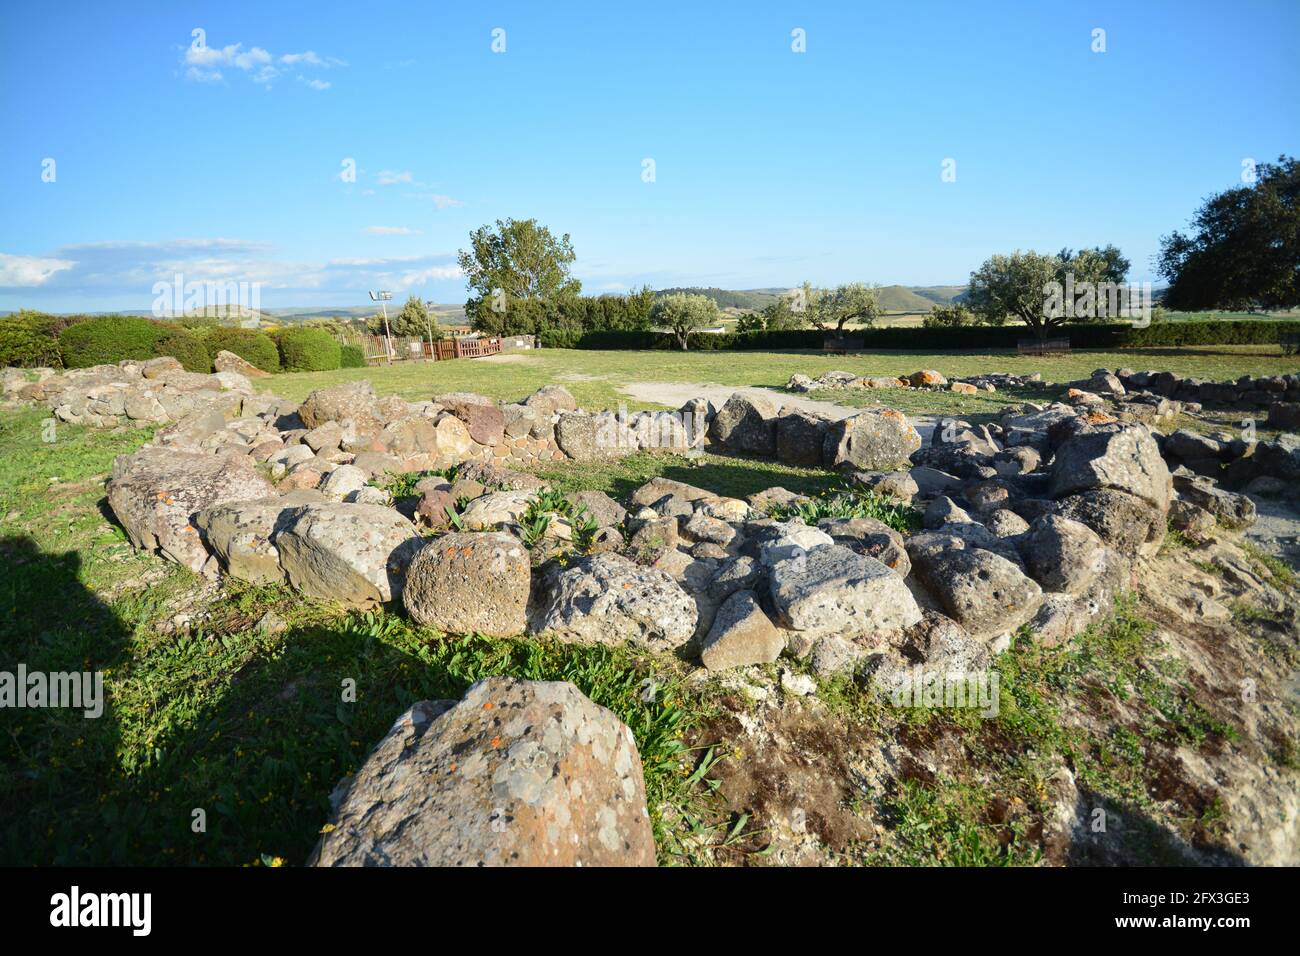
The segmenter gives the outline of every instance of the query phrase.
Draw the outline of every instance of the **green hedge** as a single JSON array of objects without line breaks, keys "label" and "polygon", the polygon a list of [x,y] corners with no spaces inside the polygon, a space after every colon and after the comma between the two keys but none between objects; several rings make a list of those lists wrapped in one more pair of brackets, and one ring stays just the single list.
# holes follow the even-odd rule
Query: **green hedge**
[{"label": "green hedge", "polygon": [[231,327],[218,327],[206,331],[206,341],[208,349],[214,359],[218,351],[228,351],[238,356],[261,370],[268,372],[277,372],[280,368],[280,354],[275,342],[269,335],[256,330]]},{"label": "green hedge", "polygon": [[290,328],[282,331],[277,338],[282,365],[285,371],[321,371],[338,369],[341,365],[341,345],[329,332],[315,328]]},{"label": "green hedge", "polygon": [[[1213,320],[1207,321],[1160,322],[1141,329],[1126,323],[1066,325],[1050,330],[1047,337],[1068,337],[1074,349],[1116,349],[1161,346],[1277,344],[1285,336],[1300,335],[1300,321]],[[1020,340],[1035,338],[1034,331],[1020,324],[1003,326],[973,326],[932,328],[896,327],[848,331],[847,337],[862,341],[864,349],[927,351],[994,349],[1013,349]],[[822,350],[826,333],[812,329],[696,334],[690,337],[691,351],[732,350]],[[656,332],[622,331],[575,332],[564,330],[547,330],[540,334],[541,346],[552,348],[619,350],[676,349],[673,336]]]},{"label": "green hedge", "polygon": [[340,367],[345,368],[361,368],[366,367],[366,363],[364,351],[361,347],[353,345],[345,345],[341,347],[341,358]]},{"label": "green hedge", "polygon": [[59,347],[64,366],[68,368],[82,368],[102,364],[115,364],[125,359],[146,360],[157,356],[156,347],[174,328],[140,317],[114,315],[93,318],[68,327],[59,336]]},{"label": "green hedge", "polygon": [[186,371],[207,374],[213,371],[212,357],[202,336],[189,329],[177,326],[170,331],[155,345],[154,352],[155,356],[170,356],[179,360]]},{"label": "green hedge", "polygon": [[1300,335],[1300,321],[1292,320],[1195,320],[1164,322],[1151,325],[1144,329],[1130,328],[1124,343],[1130,347],[1206,345],[1267,345],[1280,343],[1284,338]]}]

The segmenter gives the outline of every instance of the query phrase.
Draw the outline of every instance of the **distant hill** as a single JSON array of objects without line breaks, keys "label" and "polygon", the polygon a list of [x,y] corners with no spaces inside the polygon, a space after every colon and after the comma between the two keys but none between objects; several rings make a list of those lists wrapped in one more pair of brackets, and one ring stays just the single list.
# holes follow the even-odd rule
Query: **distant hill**
[{"label": "distant hill", "polygon": [[733,309],[758,311],[775,301],[781,295],[786,294],[789,290],[781,289],[747,290],[727,290],[711,287],[675,287],[656,291],[656,298],[677,293],[682,293],[703,295],[711,299],[722,309]]}]

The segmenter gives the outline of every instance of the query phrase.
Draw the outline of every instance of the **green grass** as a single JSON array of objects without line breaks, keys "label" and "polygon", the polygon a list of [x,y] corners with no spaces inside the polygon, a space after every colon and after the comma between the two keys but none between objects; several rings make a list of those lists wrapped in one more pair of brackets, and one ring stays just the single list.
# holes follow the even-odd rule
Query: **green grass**
[{"label": "green grass", "polygon": [[609,461],[589,463],[561,462],[540,467],[534,471],[559,491],[600,490],[627,504],[630,494],[653,477],[663,477],[691,484],[724,496],[744,497],[777,485],[800,494],[816,495],[839,486],[843,482],[839,476],[820,468],[807,468],[708,453],[696,458],[656,453],[640,452]]},{"label": "green grass", "polygon": [[[1299,359],[1282,356],[1275,346],[1222,346],[1131,350],[1122,352],[1080,351],[1064,356],[1034,357],[1007,352],[987,353],[884,352],[839,356],[807,351],[755,352],[596,351],[548,349],[510,354],[507,360],[463,360],[308,373],[281,374],[257,381],[258,386],[287,398],[301,400],[314,389],[339,382],[369,379],[379,392],[418,401],[448,391],[471,390],[502,400],[517,401],[544,384],[563,383],[586,409],[613,408],[624,402],[629,409],[660,407],[630,398],[619,387],[634,382],[665,382],[782,387],[795,372],[817,377],[830,370],[843,370],[864,376],[897,375],[931,367],[951,378],[993,371],[1028,374],[1038,370],[1046,380],[1058,382],[1086,378],[1098,367],[1158,368],[1206,379],[1227,380],[1247,373],[1257,375],[1297,371]],[[1003,401],[985,395],[944,396],[952,411],[994,411]],[[844,402],[848,395],[858,395],[858,401],[907,402],[900,389],[877,395],[843,392],[818,393],[815,397]],[[918,393],[918,398],[933,411],[934,393]]]},{"label": "green grass", "polygon": [[770,516],[782,521],[797,519],[813,527],[824,518],[840,519],[872,518],[901,533],[910,533],[921,528],[922,516],[917,510],[888,497],[862,490],[847,489],[828,494],[824,493],[813,500],[787,506],[779,505],[770,509]]},{"label": "green grass", "polygon": [[[0,635],[0,669],[12,671],[21,661],[32,671],[103,671],[108,704],[98,720],[62,708],[7,711],[0,745],[0,863],[256,864],[264,860],[304,861],[327,817],[329,793],[342,776],[355,770],[400,712],[419,699],[460,697],[471,682],[491,674],[573,682],[590,698],[614,711],[633,730],[643,761],[660,862],[703,862],[699,838],[735,824],[713,818],[711,789],[698,769],[705,756],[685,742],[712,711],[707,697],[682,692],[683,664],[622,649],[571,646],[530,639],[449,638],[390,613],[348,614],[277,587],[254,587],[232,580],[218,591],[178,566],[131,550],[121,530],[104,516],[102,483],[115,455],[138,448],[147,433],[60,427],[52,444],[41,442],[41,411],[0,411],[0,547],[6,627]],[[195,808],[206,811],[206,833],[191,831]],[[343,681],[356,681],[356,702],[343,701]],[[190,623],[172,627],[177,612],[192,615]],[[262,626],[268,612],[280,626]]]},{"label": "green grass", "polygon": [[[715,816],[707,765],[732,749],[699,735],[715,712],[710,693],[686,689],[681,663],[625,651],[521,639],[447,638],[391,614],[349,615],[278,588],[255,588],[232,581],[217,590],[180,567],[134,551],[104,509],[103,481],[115,455],[138,449],[149,432],[58,426],[53,444],[41,440],[45,411],[0,410],[0,546],[6,626],[0,634],[0,669],[104,670],[110,707],[99,721],[59,710],[19,711],[0,731],[0,863],[249,863],[305,860],[328,813],[328,793],[341,776],[355,769],[401,711],[419,698],[459,696],[471,682],[490,673],[571,681],[630,725],[642,754],[660,861],[709,863],[703,844],[735,841],[747,822]],[[952,734],[968,762],[967,773],[901,782],[877,804],[893,838],[864,862],[1004,864],[1033,862],[1032,842],[1023,842],[1022,815],[991,812],[1005,804],[1041,810],[1043,777],[1062,760],[1072,766],[1082,788],[1115,806],[1151,815],[1149,752],[1153,746],[1199,747],[1234,739],[1236,727],[1199,705],[1185,674],[1165,656],[1130,601],[1114,617],[1061,648],[1047,649],[1022,636],[999,659],[1002,710],[992,722],[944,712],[892,715],[851,680],[821,682],[819,696],[840,719],[864,722],[873,733]],[[1033,372],[1058,381],[1085,376],[1099,366],[1157,367],[1215,379],[1295,369],[1295,362],[1261,348],[1095,353],[1050,358],[894,353],[844,357],[805,353],[532,352],[513,362],[453,362],[274,376],[258,384],[292,399],[335,381],[369,378],[380,393],[419,398],[463,388],[515,400],[547,382],[563,382],[587,408],[639,405],[618,391],[626,382],[655,381],[781,386],[794,371],[815,376],[836,368],[876,376],[933,367],[951,376],[994,370]],[[816,500],[799,518],[868,515],[907,530],[915,515],[872,497],[838,495],[840,479],[826,471],[709,454],[696,458],[638,454],[598,464],[557,463],[538,470],[560,492],[598,488],[625,502],[635,488],[659,475],[739,498],[778,484]],[[910,412],[944,410],[972,416],[991,414],[1018,394],[963,396],[889,392],[878,397]],[[1211,833],[1223,811],[1210,802],[1174,821],[1190,835]],[[1120,725],[1103,721],[1107,700],[1123,700],[1138,716]],[[1254,561],[1277,582],[1294,587],[1290,569],[1260,553]],[[1068,716],[1091,713],[1102,730],[1083,730]],[[193,809],[207,811],[207,833],[191,832]],[[875,394],[825,393],[816,397],[873,402]],[[344,680],[356,681],[356,703],[341,698]],[[282,626],[260,626],[269,611]]]}]

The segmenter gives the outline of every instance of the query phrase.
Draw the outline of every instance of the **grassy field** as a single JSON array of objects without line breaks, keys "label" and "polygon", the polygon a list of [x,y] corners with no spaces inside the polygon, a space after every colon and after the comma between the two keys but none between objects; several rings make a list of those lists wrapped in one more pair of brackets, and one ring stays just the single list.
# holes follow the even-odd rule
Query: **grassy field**
[{"label": "grassy field", "polygon": [[[1300,371],[1300,357],[1282,355],[1275,346],[1220,346],[1109,351],[1078,351],[1066,356],[1033,357],[1007,352],[976,354],[956,352],[883,352],[855,355],[828,355],[818,352],[717,352],[545,350],[511,353],[500,358],[405,364],[325,372],[282,374],[258,381],[260,387],[293,400],[301,400],[314,389],[342,381],[369,379],[381,394],[396,394],[413,401],[444,392],[470,390],[501,400],[519,400],[543,384],[564,384],[583,407],[613,408],[624,402],[630,409],[662,407],[634,400],[618,389],[633,382],[663,382],[782,387],[795,372],[815,377],[836,369],[867,376],[899,375],[930,367],[952,378],[996,371],[1024,374],[1040,372],[1046,380],[1060,382],[1086,378],[1097,368],[1161,369],[1211,380],[1231,380],[1245,374],[1273,374]],[[944,411],[987,411],[991,400],[981,396],[944,395]],[[848,393],[824,393],[815,397],[833,400]],[[872,402],[877,396],[859,396],[845,401]],[[892,392],[881,401],[907,401]],[[934,395],[919,396],[934,405]]]},{"label": "grassy field", "polygon": [[[338,779],[357,768],[397,715],[416,699],[459,696],[474,680],[492,673],[571,681],[630,725],[642,754],[660,861],[668,864],[737,861],[765,844],[745,808],[728,808],[703,768],[749,759],[734,748],[718,709],[736,696],[717,681],[687,682],[688,664],[626,650],[564,646],[543,640],[452,637],[414,626],[395,610],[355,613],[301,598],[284,588],[212,583],[132,547],[105,507],[103,483],[114,457],[148,441],[147,429],[96,430],[62,424],[53,443],[42,442],[43,409],[2,410],[0,419],[0,559],[4,563],[0,669],[103,671],[109,707],[99,720],[58,708],[8,712],[0,739],[0,863],[297,865],[306,858],[328,813],[328,794]],[[295,399],[332,382],[369,377],[380,391],[418,398],[462,388],[515,399],[548,382],[564,382],[590,408],[618,404],[620,384],[639,381],[711,382],[779,386],[796,370],[815,375],[837,367],[875,375],[933,366],[947,373],[1038,369],[1057,379],[1081,376],[1100,366],[1163,367],[1212,379],[1295,368],[1295,362],[1262,350],[1220,349],[1130,354],[1093,353],[1045,360],[925,353],[838,357],[803,354],[542,351],[499,362],[463,361],[268,378],[262,386]],[[1006,700],[1006,750],[940,784],[883,797],[880,811],[896,825],[886,844],[847,851],[861,862],[1032,863],[1034,851],[1008,839],[1005,825],[988,823],[988,808],[1015,797],[1033,808],[1040,764],[1066,751],[1106,798],[1140,805],[1146,771],[1137,755],[1117,767],[1105,740],[1067,738],[1051,711],[1029,721]],[[659,474],[737,496],[775,485],[815,495],[838,483],[827,471],[708,455],[698,459],[637,455],[598,467],[555,464],[540,472],[560,489],[600,488],[623,500],[646,479]],[[858,742],[896,736],[900,730],[856,689],[823,683],[818,692]],[[1007,688],[1019,698],[1026,668],[1043,654],[1020,643],[1003,660]],[[975,755],[988,735],[936,718]],[[1050,674],[1024,700],[1064,693]],[[1074,674],[1079,664],[1063,650],[1051,659]],[[973,396],[971,414],[995,408],[987,396]],[[355,679],[358,700],[344,703],[339,688]],[[984,779],[988,764],[1004,767],[995,783]],[[1126,646],[1106,667],[1118,667],[1132,655]],[[206,831],[194,832],[195,810],[204,811]],[[642,692],[651,679],[660,689],[650,697]]]}]

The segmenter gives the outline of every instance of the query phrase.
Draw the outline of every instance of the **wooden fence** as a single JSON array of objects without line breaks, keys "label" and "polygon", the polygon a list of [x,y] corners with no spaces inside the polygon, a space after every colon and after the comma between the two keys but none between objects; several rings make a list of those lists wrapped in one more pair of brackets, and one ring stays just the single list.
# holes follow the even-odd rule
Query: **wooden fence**
[{"label": "wooden fence", "polygon": [[382,364],[390,361],[423,360],[448,360],[462,358],[473,358],[500,353],[501,341],[496,338],[462,337],[448,337],[432,342],[416,337],[393,336],[391,340],[392,346],[390,355],[385,337],[378,335],[364,335],[360,343],[366,356],[367,364]]}]

